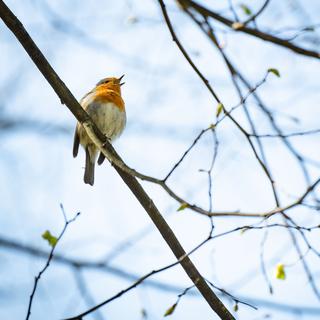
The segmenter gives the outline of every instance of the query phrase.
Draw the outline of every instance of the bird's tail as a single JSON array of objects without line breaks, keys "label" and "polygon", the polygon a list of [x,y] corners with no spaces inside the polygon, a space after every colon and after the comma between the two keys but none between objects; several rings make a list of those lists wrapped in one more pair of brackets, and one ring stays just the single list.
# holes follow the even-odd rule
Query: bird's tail
[{"label": "bird's tail", "polygon": [[95,161],[95,157],[91,157],[90,154],[88,147],[87,147],[85,151],[86,151],[86,160],[84,177],[84,181],[86,184],[90,184],[92,187],[94,183],[94,175]]}]

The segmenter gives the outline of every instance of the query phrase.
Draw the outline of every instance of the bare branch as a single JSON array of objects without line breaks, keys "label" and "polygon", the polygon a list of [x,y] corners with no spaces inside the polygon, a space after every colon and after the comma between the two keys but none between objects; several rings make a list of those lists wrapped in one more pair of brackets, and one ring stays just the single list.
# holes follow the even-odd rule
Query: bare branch
[{"label": "bare branch", "polygon": [[218,103],[220,103],[220,101],[217,95],[214,91],[212,87],[210,86],[209,82],[203,75],[195,65],[194,63],[186,51],[177,37],[174,30],[169,17],[164,3],[163,0],[158,0],[165,20],[171,34],[174,42],[175,42],[182,53],[183,55],[194,70],[201,79],[202,81]]},{"label": "bare branch", "polygon": [[27,313],[26,320],[30,319],[32,305],[35,294],[38,284],[39,281],[41,277],[47,269],[48,268],[53,257],[54,252],[56,247],[58,243],[61,239],[65,232],[69,224],[72,222],[79,216],[80,212],[77,213],[72,219],[68,220],[66,216],[62,204],[61,206],[62,214],[63,214],[65,222],[64,226],[62,230],[56,240],[56,243],[52,245],[52,247],[48,257],[45,265],[44,266],[35,278],[34,284],[31,295],[30,296]]},{"label": "bare branch", "polygon": [[[203,16],[212,18],[233,29],[234,31],[247,33],[253,36],[261,39],[265,41],[273,43],[280,46],[291,50],[292,51],[302,55],[312,57],[320,60],[320,53],[315,51],[310,50],[297,46],[286,40],[277,37],[267,33],[261,31],[257,29],[253,29],[236,22],[224,17],[213,11],[191,0],[178,0],[182,7],[188,8],[189,7],[193,9]],[[238,26],[235,29],[234,26]]]},{"label": "bare branch", "polygon": [[265,1],[261,7],[255,14],[250,17],[245,21],[243,23],[244,27],[245,26],[250,23],[250,22],[255,21],[256,18],[262,14],[270,2],[270,0],[265,0]]}]

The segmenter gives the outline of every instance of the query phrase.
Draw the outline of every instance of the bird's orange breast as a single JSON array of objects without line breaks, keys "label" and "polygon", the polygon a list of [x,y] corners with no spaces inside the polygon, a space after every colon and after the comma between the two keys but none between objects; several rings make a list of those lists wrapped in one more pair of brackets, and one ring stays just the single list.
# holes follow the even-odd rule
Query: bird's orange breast
[{"label": "bird's orange breast", "polygon": [[125,111],[125,107],[124,102],[119,91],[118,93],[117,91],[112,89],[106,88],[103,86],[97,86],[94,92],[94,100],[98,102],[105,103],[110,102],[115,104],[121,111]]}]

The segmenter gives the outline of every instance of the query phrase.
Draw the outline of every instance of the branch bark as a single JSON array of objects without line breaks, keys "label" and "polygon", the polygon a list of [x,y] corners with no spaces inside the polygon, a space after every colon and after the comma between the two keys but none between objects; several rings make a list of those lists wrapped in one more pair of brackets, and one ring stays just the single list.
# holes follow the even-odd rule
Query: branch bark
[{"label": "branch bark", "polygon": [[[75,98],[48,62],[45,57],[36,45],[16,16],[11,11],[2,0],[0,0],[0,16],[7,26],[12,32],[24,48],[37,67],[60,98],[61,102],[66,105],[76,118],[80,122],[90,129],[91,128],[99,140],[99,147],[103,146],[103,150],[108,154],[110,154],[120,162],[124,164],[111,145],[105,138],[92,121],[88,114],[84,111]],[[129,174],[119,167],[113,164],[115,169],[143,207],[153,222],[189,277],[198,289],[211,308],[216,312],[221,319],[235,319],[211,289],[188,256],[171,229],[156,207],[152,200],[144,190],[135,177]]]}]

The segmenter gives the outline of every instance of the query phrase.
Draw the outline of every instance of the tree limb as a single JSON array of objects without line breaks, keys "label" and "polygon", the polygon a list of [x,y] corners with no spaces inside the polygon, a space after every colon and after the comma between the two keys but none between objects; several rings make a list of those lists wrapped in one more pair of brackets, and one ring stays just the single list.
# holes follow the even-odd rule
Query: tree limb
[{"label": "tree limb", "polygon": [[289,41],[280,38],[259,30],[248,27],[243,23],[237,22],[224,17],[217,13],[191,0],[178,0],[179,4],[184,8],[191,8],[200,14],[206,17],[209,17],[226,25],[236,31],[246,33],[261,39],[265,41],[270,42],[288,49],[302,55],[320,59],[320,53],[315,51],[309,50],[295,45]]}]

